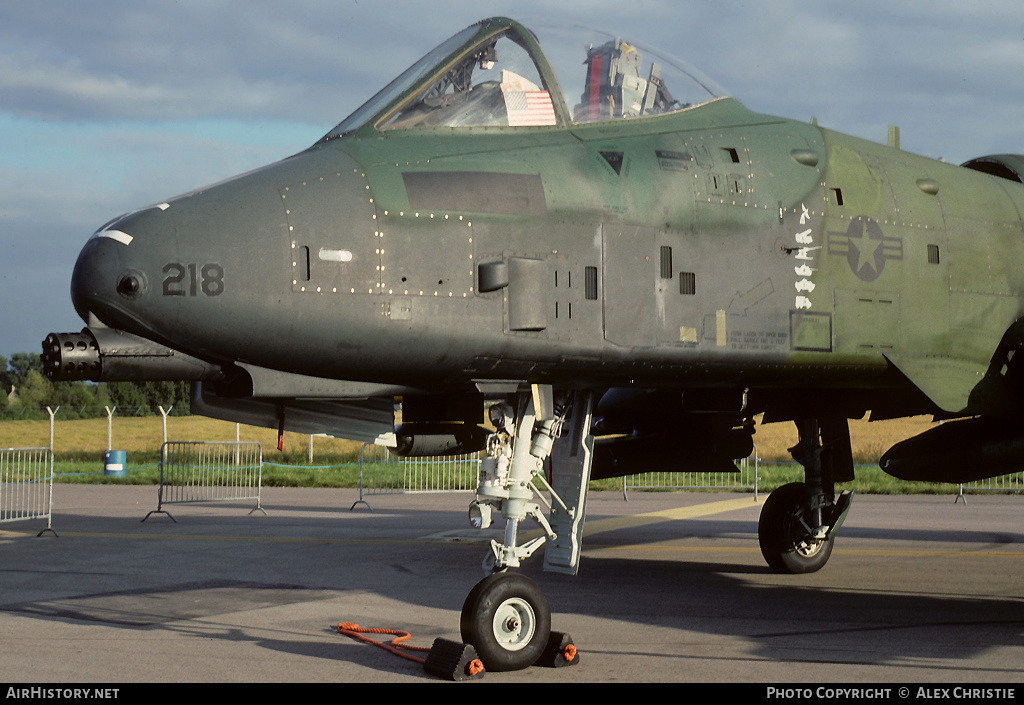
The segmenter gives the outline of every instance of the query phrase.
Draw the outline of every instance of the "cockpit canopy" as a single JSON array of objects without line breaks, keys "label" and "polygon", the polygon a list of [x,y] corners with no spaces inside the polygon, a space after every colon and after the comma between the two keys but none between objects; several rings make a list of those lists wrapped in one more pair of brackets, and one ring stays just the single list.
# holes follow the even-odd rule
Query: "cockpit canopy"
[{"label": "cockpit canopy", "polygon": [[432,50],[331,131],[324,139],[333,139],[368,125],[382,131],[416,128],[533,127],[641,118],[681,111],[726,95],[721,88],[685,63],[617,36],[579,27],[536,26],[529,29],[511,20],[497,17],[468,27]]}]

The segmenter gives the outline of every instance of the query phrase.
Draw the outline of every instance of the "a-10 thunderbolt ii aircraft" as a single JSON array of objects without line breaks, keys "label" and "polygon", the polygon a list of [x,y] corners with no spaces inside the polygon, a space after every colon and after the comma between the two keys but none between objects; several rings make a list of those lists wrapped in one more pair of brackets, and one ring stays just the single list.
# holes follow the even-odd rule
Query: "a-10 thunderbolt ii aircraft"
[{"label": "a-10 thunderbolt ii aircraft", "polygon": [[[85,242],[70,285],[74,305],[88,325],[81,333],[51,334],[44,342],[44,362],[52,380],[193,380],[193,412],[241,422],[385,443],[404,456],[485,450],[480,484],[469,514],[479,527],[504,518],[504,539],[492,542],[484,564],[493,573],[470,592],[462,611],[462,633],[492,671],[531,665],[550,634],[550,609],[536,584],[511,571],[543,544],[546,569],[576,573],[588,480],[659,468],[728,471],[751,451],[755,420],[796,422],[794,455],[805,468],[805,482],[782,486],[766,499],[758,527],[763,556],[776,571],[811,572],[825,565],[850,501],[835,485],[854,477],[847,419],[931,414],[949,422],[889,450],[880,464],[899,478],[959,482],[1002,474],[1024,454],[1021,416],[1024,326],[1024,155],[982,157],[959,167],[857,139],[800,122],[754,113],[686,65],[613,35],[549,31],[497,17],[469,26],[430,52],[307,150],[270,166],[117,218]],[[542,537],[520,542],[517,530],[527,518],[541,525]],[[395,426],[395,397],[401,398],[401,424]]]}]

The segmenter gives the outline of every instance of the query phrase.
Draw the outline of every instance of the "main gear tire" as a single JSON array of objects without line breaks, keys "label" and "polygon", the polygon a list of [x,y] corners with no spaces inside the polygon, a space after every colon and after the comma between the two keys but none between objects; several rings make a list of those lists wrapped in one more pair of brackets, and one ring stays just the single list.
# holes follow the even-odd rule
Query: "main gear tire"
[{"label": "main gear tire", "polygon": [[802,483],[789,483],[774,490],[766,500],[761,512],[758,525],[759,542],[762,554],[771,569],[779,573],[804,574],[818,571],[828,562],[834,543],[834,535],[820,540],[809,535],[805,523],[800,521],[809,504],[807,486]]}]

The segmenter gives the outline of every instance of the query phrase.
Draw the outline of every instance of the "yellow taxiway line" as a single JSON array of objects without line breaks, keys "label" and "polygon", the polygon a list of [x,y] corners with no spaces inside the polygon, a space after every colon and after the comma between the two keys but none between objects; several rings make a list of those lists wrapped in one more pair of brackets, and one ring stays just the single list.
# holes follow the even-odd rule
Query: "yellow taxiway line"
[{"label": "yellow taxiway line", "polygon": [[591,537],[597,534],[625,528],[631,528],[658,523],[703,517],[741,509],[745,509],[757,506],[760,502],[748,496],[737,499],[731,499],[634,515],[608,518],[585,522],[583,534],[587,537]]}]

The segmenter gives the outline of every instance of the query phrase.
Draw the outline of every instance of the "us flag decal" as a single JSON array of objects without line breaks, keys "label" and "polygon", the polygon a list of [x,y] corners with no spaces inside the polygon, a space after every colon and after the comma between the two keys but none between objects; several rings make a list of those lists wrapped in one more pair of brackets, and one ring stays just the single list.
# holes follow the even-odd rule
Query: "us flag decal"
[{"label": "us flag decal", "polygon": [[555,125],[556,121],[552,103],[549,93],[542,90],[532,91],[510,90],[504,90],[504,94],[508,118],[508,125],[513,126],[532,126]]}]

